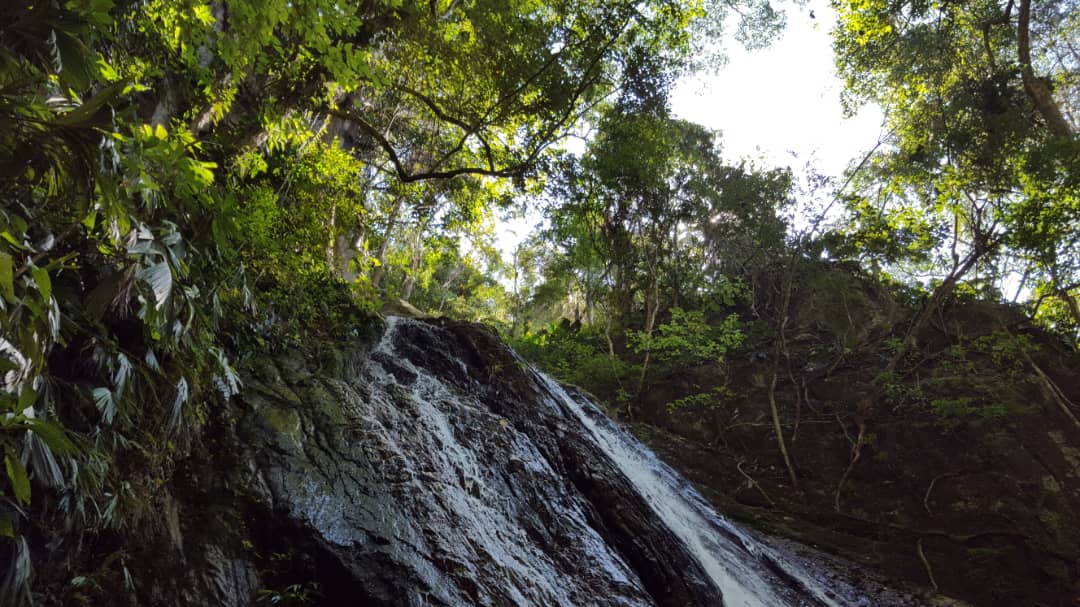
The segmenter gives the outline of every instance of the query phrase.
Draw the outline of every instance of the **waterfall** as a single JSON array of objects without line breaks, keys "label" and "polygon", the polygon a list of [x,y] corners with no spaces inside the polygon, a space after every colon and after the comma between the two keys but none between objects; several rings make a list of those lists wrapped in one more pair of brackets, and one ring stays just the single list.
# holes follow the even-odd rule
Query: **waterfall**
[{"label": "waterfall", "polygon": [[[513,491],[512,487],[496,487],[496,480],[474,445],[463,443],[455,426],[462,408],[475,415],[482,411],[472,403],[462,399],[459,391],[395,349],[394,340],[399,326],[408,324],[423,331],[432,331],[430,326],[401,317],[388,317],[386,330],[363,373],[374,389],[371,398],[379,411],[400,410],[407,403],[402,400],[399,388],[405,385],[410,416],[414,416],[411,432],[421,436],[430,449],[421,473],[429,487],[441,492],[455,522],[480,552],[493,558],[503,579],[507,597],[517,605],[550,604],[579,605],[585,594],[574,586],[531,541],[519,522],[521,506],[499,494]],[[582,508],[570,501],[559,512],[560,524],[572,529],[591,567],[608,579],[631,590],[628,594],[640,592],[630,567],[608,547],[596,531],[589,526]],[[519,462],[532,475],[553,480],[559,477],[530,441],[515,438],[509,450],[511,461]],[[455,602],[439,583],[431,583],[434,597],[451,604]],[[644,603],[619,597],[611,602],[624,607],[636,607]],[[463,360],[455,359],[455,373],[467,378],[469,372]],[[407,462],[404,467],[409,474],[416,474]],[[396,450],[402,451],[408,448],[397,443]]]},{"label": "waterfall", "polygon": [[831,569],[776,547],[718,515],[686,481],[586,399],[527,366],[493,334],[471,323],[438,323],[391,317],[379,341],[330,375],[291,369],[289,388],[278,379],[245,395],[254,412],[247,433],[257,453],[259,483],[274,508],[314,534],[323,562],[335,562],[336,584],[353,584],[361,604],[462,607],[858,607],[874,604],[840,582]]},{"label": "waterfall", "polygon": [[643,444],[608,418],[594,405],[585,398],[572,396],[558,383],[539,371],[537,375],[556,402],[572,414],[587,428],[606,454],[612,459],[664,522],[685,544],[723,594],[725,607],[776,607],[781,600],[786,605],[807,605],[807,598],[785,596],[791,590],[768,570],[777,568],[789,581],[794,581],[817,602],[828,607],[842,607],[834,593],[827,590],[821,581],[771,548],[761,544],[716,512],[690,484],[669,466],[661,461]]}]

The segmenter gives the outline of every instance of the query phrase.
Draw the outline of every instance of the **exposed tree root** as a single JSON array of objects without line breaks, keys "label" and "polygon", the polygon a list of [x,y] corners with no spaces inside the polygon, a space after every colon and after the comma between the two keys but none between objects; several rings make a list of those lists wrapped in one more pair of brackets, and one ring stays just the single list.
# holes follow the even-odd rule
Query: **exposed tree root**
[{"label": "exposed tree root", "polygon": [[947,478],[962,475],[967,471],[955,471],[953,472],[947,472],[934,477],[931,481],[924,496],[923,503],[925,509],[929,516],[933,517],[934,515],[929,505],[929,500],[937,482],[940,480]]},{"label": "exposed tree root", "polygon": [[[840,497],[843,487],[851,473],[861,457],[861,449],[864,443],[866,430],[866,423],[859,419],[858,424],[859,431],[852,447],[849,463],[838,484],[834,496],[834,505],[835,511],[839,513],[841,510]],[[844,428],[844,431],[850,442],[850,436]]]},{"label": "exposed tree root", "polygon": [[776,503],[771,498],[760,484],[741,468],[745,461],[740,459],[736,467],[738,471],[747,481],[749,487],[756,488],[773,509],[777,508]]},{"label": "exposed tree root", "polygon": [[925,568],[932,588],[935,593],[939,591],[939,587],[937,583],[931,566],[927,558],[923,549],[923,540],[921,537],[916,543],[917,553]]},{"label": "exposed tree root", "polygon": [[796,490],[799,490],[797,475],[786,445],[783,432],[780,421],[779,412],[775,396],[775,390],[777,382],[777,374],[774,369],[768,392],[768,396],[776,439],[783,458],[793,486]]}]

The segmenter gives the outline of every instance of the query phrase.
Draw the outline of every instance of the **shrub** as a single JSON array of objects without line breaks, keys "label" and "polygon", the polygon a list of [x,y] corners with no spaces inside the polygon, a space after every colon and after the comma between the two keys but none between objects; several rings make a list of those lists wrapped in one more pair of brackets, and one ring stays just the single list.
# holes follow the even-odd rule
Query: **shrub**
[{"label": "shrub", "polygon": [[639,368],[617,357],[612,357],[608,351],[606,337],[598,327],[585,327],[577,331],[563,324],[556,323],[546,329],[533,333],[528,333],[511,341],[513,348],[524,358],[562,382],[581,387],[609,404],[619,400],[625,396],[623,386],[632,382]]},{"label": "shrub", "polygon": [[627,336],[630,347],[639,354],[650,353],[658,360],[675,365],[687,365],[711,363],[722,363],[727,352],[743,343],[745,337],[737,314],[730,315],[720,324],[715,326],[707,323],[701,311],[686,311],[676,307],[670,309],[671,319],[669,323],[661,324],[653,332],[639,331],[628,331]]}]

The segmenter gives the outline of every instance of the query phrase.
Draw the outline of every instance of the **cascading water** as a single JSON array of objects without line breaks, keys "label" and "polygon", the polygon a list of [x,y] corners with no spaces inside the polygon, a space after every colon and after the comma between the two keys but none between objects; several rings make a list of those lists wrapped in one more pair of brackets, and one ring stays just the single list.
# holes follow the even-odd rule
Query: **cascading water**
[{"label": "cascading water", "polygon": [[[835,592],[826,590],[812,574],[789,562],[773,549],[762,545],[713,510],[694,488],[639,441],[614,423],[590,402],[579,395],[573,396],[546,374],[536,373],[555,401],[563,406],[585,425],[606,454],[613,460],[664,522],[686,545],[722,593],[726,607],[773,607],[779,605],[807,605],[809,597],[821,604],[833,607],[850,604],[840,600]],[[801,597],[793,593],[792,581],[799,587]],[[779,571],[787,580],[776,579]],[[864,598],[854,604],[869,604]]]},{"label": "cascading water", "polygon": [[301,368],[270,372],[262,384],[250,380],[244,397],[253,414],[243,424],[257,470],[251,492],[264,494],[269,507],[309,534],[323,568],[336,572],[327,583],[353,598],[332,605],[644,607],[856,607],[898,604],[867,601],[796,558],[761,542],[716,514],[690,485],[585,399],[529,368],[493,335],[476,325],[389,318],[380,341],[332,371]]},{"label": "cascading water", "polygon": [[[393,348],[398,324],[416,322],[391,316],[387,321],[387,331],[373,352],[372,363],[365,367],[374,386],[373,399],[389,399],[379,408],[400,407],[400,395],[395,389],[405,383],[418,417],[412,422],[415,432],[427,435],[435,462],[423,479],[449,500],[456,524],[468,531],[470,540],[480,551],[495,560],[505,578],[508,597],[516,604],[525,605],[540,600],[570,605],[580,601],[582,596],[531,543],[516,521],[515,504],[499,498],[473,446],[462,443],[452,423],[453,409],[468,406],[451,387],[412,363]],[[609,551],[598,534],[588,526],[584,512],[571,504],[561,513],[563,523],[574,527],[579,533],[591,565],[618,583],[632,586],[633,573],[618,555]],[[521,466],[540,476],[556,476],[543,456],[527,441],[515,441],[511,451]],[[518,587],[517,580],[526,580],[531,594]],[[459,360],[461,374],[467,374],[466,365]],[[403,382],[402,370],[409,372],[408,379]]]}]

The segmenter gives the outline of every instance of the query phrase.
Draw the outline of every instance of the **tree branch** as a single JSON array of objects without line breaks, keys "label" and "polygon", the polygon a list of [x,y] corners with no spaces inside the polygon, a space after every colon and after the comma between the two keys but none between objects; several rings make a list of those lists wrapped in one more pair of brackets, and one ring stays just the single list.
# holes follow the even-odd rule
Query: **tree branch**
[{"label": "tree branch", "polygon": [[361,117],[351,112],[335,109],[328,109],[327,113],[338,118],[355,123],[364,133],[371,137],[388,156],[399,180],[405,183],[436,179],[447,179],[463,175],[476,175],[498,177],[513,177],[522,174],[539,153],[532,154],[523,162],[503,168],[469,166],[446,170],[434,170],[415,173],[408,171],[393,146],[385,135]]},{"label": "tree branch", "polygon": [[[432,169],[414,173],[408,169],[389,139],[389,135],[381,132],[361,116],[347,110],[329,109],[328,114],[354,123],[378,145],[387,155],[399,180],[404,183],[435,179],[447,179],[463,175],[475,175],[497,177],[518,177],[531,167],[543,152],[562,137],[556,135],[560,130],[564,130],[572,120],[592,108],[593,103],[584,108],[579,108],[582,99],[599,77],[601,63],[632,21],[632,16],[628,16],[602,45],[584,68],[580,81],[571,92],[563,113],[550,116],[532,139],[532,149],[516,164],[499,168],[495,165],[494,154],[487,140],[476,134],[490,116],[510,98],[521,91],[553,65],[562,52],[553,54],[540,68],[514,91],[504,96],[489,108],[476,124],[471,124],[448,113],[430,96],[404,85],[396,85],[397,89],[416,98],[428,108],[436,118],[461,128],[465,133],[454,148],[440,159]],[[470,136],[476,136],[484,146],[488,167],[470,166],[444,170],[436,169],[464,147],[465,143]]]}]

